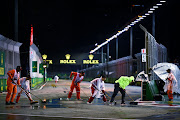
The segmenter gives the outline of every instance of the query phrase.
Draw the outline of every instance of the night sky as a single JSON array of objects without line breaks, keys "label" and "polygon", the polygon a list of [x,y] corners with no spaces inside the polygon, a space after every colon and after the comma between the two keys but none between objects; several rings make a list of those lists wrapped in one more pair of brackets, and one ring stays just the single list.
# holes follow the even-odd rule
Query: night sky
[{"label": "night sky", "polygon": [[[39,48],[41,54],[47,54],[49,59],[57,59],[57,62],[61,58],[67,53],[76,55],[90,52],[90,50],[95,48],[95,42],[100,44],[110,37],[119,30],[127,23],[136,16],[148,8],[152,6],[153,3],[158,0],[82,0],[48,0],[50,1],[42,0],[19,0],[19,41],[25,44],[29,44],[30,34],[30,27],[32,23],[34,30],[34,42]],[[179,39],[179,10],[180,0],[168,0],[165,5],[161,6],[156,12],[156,38],[157,42],[161,43],[167,47],[168,49],[169,62],[172,62],[178,56],[180,56],[177,43]],[[0,34],[11,39],[14,39],[14,2],[11,0],[4,0],[4,2],[1,1],[1,6],[0,11],[1,15],[0,24]],[[140,52],[141,48],[144,48],[144,35],[143,31],[139,28],[139,24],[134,26],[133,51],[134,54]],[[125,32],[119,38],[119,57],[129,56],[129,32]],[[152,32],[151,28],[152,24],[152,17],[148,17],[140,23],[147,28],[150,33]],[[115,58],[115,39],[110,44],[110,54],[114,60]],[[141,7],[132,7],[133,4],[141,5]],[[106,49],[103,50],[106,52]]]}]

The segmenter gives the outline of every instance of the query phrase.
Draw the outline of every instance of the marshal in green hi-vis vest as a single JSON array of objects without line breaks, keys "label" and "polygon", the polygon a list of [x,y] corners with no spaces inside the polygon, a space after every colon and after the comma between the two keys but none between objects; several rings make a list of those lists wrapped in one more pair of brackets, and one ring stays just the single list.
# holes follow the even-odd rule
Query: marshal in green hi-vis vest
[{"label": "marshal in green hi-vis vest", "polygon": [[129,77],[125,76],[121,76],[118,80],[115,81],[115,83],[119,83],[119,87],[125,89],[125,87],[129,85],[130,83],[134,81],[134,77],[133,76]]}]

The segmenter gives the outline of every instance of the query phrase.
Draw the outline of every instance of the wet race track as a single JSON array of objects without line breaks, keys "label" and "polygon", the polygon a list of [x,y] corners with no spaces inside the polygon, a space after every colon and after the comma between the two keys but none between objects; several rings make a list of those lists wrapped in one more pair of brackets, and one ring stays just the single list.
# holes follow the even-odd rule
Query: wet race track
[{"label": "wet race track", "polygon": [[[180,113],[179,107],[159,107],[158,105],[154,106],[150,105],[149,106],[139,105],[131,105],[128,103],[132,101],[126,94],[126,105],[122,106],[120,105],[121,101],[121,96],[120,92],[116,98],[117,104],[115,105],[109,105],[109,102],[105,103],[100,99],[95,99],[91,105],[86,104],[87,100],[90,95],[89,82],[81,82],[81,98],[84,99],[80,101],[76,99],[75,90],[72,97],[68,102],[67,97],[71,81],[65,80],[61,80],[56,84],[53,82],[49,82],[45,85],[43,89],[32,90],[31,92],[40,98],[41,100],[33,96],[32,96],[34,100],[38,100],[37,104],[30,105],[28,99],[24,97],[21,98],[18,104],[14,105],[5,105],[5,101],[6,93],[0,93],[0,120],[18,120],[22,119],[27,120],[53,120],[60,119],[64,120],[77,119],[163,119],[161,118],[168,119],[176,119],[180,118],[179,111]],[[126,90],[129,95],[135,100],[140,97],[141,91],[140,87],[133,86],[129,86]],[[106,84],[106,89],[107,99],[109,100],[112,94],[114,88],[112,84]],[[46,103],[43,103],[42,100],[46,100]]]}]

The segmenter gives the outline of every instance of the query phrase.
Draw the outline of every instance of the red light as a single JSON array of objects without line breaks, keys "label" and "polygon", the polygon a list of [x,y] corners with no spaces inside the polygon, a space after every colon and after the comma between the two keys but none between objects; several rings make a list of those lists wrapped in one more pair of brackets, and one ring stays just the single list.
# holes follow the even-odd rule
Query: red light
[{"label": "red light", "polygon": [[31,24],[31,29],[30,42],[30,47],[33,43],[33,26]]}]

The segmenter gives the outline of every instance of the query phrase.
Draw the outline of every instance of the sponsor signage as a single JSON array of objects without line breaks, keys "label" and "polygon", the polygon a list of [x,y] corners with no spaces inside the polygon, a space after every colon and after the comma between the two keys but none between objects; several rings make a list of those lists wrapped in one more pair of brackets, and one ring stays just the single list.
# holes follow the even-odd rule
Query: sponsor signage
[{"label": "sponsor signage", "polygon": [[43,76],[44,72],[43,63],[40,63],[39,66],[39,74],[40,72]]},{"label": "sponsor signage", "polygon": [[71,55],[70,54],[66,54],[66,56],[65,54],[66,60],[60,60],[60,64],[76,64],[76,60],[70,60]]},{"label": "sponsor signage", "polygon": [[83,64],[99,64],[99,60],[94,60],[93,61],[94,55],[90,54],[89,56],[89,60],[83,60]]},{"label": "sponsor signage", "polygon": [[5,74],[5,52],[1,52],[0,50],[0,76],[4,76]]},{"label": "sponsor signage", "polygon": [[37,61],[32,61],[32,72],[37,72]]},{"label": "sponsor signage", "polygon": [[77,61],[69,58],[71,58],[71,55],[70,54],[66,54],[65,57],[67,58],[63,60],[63,59],[60,60],[60,64],[99,64],[99,60],[98,59],[94,59],[94,55],[90,54],[88,57],[88,59],[82,59],[81,57],[76,59],[79,59]]}]

